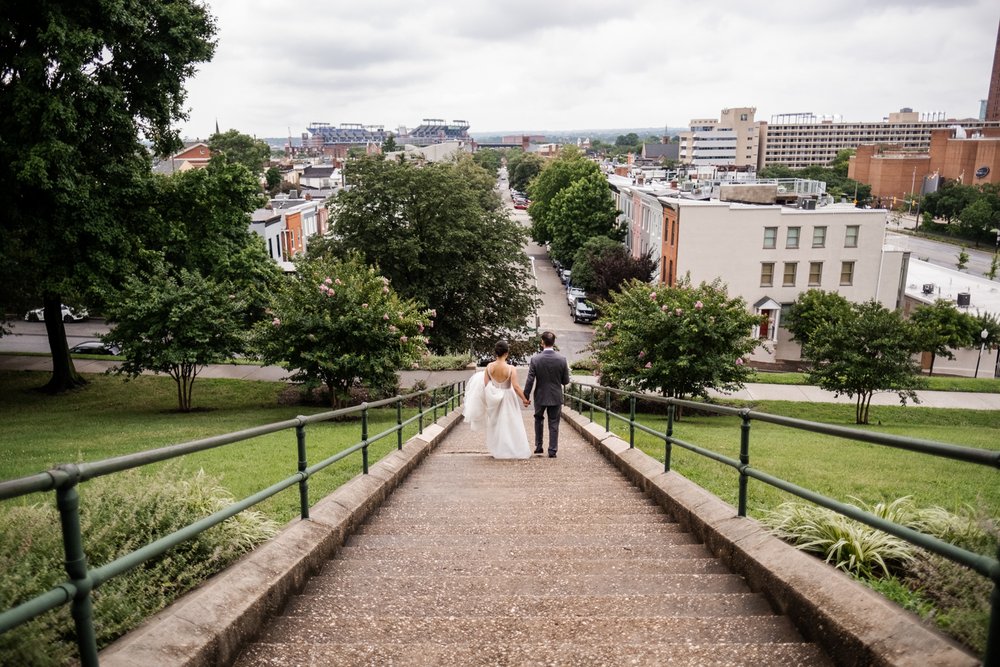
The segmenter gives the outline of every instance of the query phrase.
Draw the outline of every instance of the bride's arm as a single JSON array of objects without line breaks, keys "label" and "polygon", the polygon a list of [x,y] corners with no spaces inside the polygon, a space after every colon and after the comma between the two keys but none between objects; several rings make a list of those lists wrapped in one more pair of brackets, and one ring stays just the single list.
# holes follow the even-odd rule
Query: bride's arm
[{"label": "bride's arm", "polygon": [[516,394],[522,402],[527,402],[527,399],[517,379],[517,375],[516,370],[512,366],[511,371],[511,384]]}]

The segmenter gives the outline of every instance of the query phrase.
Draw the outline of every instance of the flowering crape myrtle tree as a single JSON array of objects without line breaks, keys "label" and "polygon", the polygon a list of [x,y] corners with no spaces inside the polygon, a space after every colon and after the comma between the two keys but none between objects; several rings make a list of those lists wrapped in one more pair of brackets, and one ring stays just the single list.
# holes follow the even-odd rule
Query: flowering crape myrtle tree
[{"label": "flowering crape myrtle tree", "polygon": [[329,389],[331,403],[335,408],[343,405],[353,387],[364,386],[376,391],[394,390],[397,382],[396,371],[414,364],[426,350],[426,333],[433,325],[434,310],[420,311],[412,300],[402,300],[390,286],[390,281],[355,255],[342,261],[324,255],[296,260],[297,275],[289,277],[275,296],[271,309],[272,319],[257,324],[255,339],[264,361],[294,369],[293,380],[302,382],[311,389],[323,384]]},{"label": "flowering crape myrtle tree", "polygon": [[593,345],[603,383],[627,387],[634,390],[657,392],[668,397],[705,397],[709,388],[730,391],[738,389],[750,378],[752,371],[744,364],[744,359],[759,343],[751,335],[753,326],[760,322],[759,317],[750,314],[742,298],[729,298],[725,285],[718,280],[693,287],[686,277],[672,287],[662,285],[656,286],[634,280],[617,293],[612,293],[602,318],[598,321]]}]

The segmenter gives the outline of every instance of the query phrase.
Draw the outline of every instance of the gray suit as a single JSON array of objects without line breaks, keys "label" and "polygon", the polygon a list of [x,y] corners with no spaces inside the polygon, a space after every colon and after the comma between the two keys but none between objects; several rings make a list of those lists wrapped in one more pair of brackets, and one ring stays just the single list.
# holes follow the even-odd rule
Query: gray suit
[{"label": "gray suit", "polygon": [[537,452],[542,449],[543,425],[546,412],[548,416],[549,444],[548,454],[554,457],[558,447],[558,434],[561,411],[563,386],[570,383],[570,375],[567,361],[565,357],[551,348],[546,348],[541,352],[537,353],[530,361],[524,392],[535,404],[534,416],[535,422],[535,447]]}]

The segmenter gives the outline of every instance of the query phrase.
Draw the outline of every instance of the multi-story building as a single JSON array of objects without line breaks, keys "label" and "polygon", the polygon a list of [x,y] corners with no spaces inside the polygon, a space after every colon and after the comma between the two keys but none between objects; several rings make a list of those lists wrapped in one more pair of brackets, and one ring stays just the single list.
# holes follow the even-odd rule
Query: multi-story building
[{"label": "multi-story building", "polygon": [[314,122],[307,128],[308,132],[303,134],[302,150],[310,154],[321,154],[344,159],[350,149],[360,147],[381,147],[392,133],[398,146],[409,144],[422,147],[445,142],[455,141],[470,143],[471,139],[468,133],[469,123],[463,120],[455,120],[448,123],[441,119],[424,119],[422,124],[411,130],[401,126],[395,134],[388,131],[381,125],[367,125],[352,123],[344,123],[337,126],[322,122]]},{"label": "multi-story building", "polygon": [[305,252],[311,236],[324,234],[327,229],[328,212],[322,198],[313,198],[309,192],[300,199],[297,192],[293,192],[286,196],[282,196],[272,199],[266,208],[256,210],[252,215],[250,230],[260,235],[264,240],[269,255],[286,272],[295,271],[291,260],[295,255]]},{"label": "multi-story building", "polygon": [[678,160],[684,165],[722,167],[740,170],[756,170],[758,163],[758,154],[761,135],[760,127],[761,123],[754,120],[756,109],[751,107],[722,109],[719,119],[696,119],[691,121],[689,131],[679,133],[680,142]]},{"label": "multi-story building", "polygon": [[761,123],[761,140],[758,168],[779,164],[795,168],[817,165],[828,165],[843,149],[853,149],[862,144],[877,144],[894,145],[905,151],[925,152],[929,149],[932,131],[950,128],[957,125],[969,130],[1000,128],[1000,121],[982,121],[978,119],[945,119],[943,114],[920,114],[904,107],[900,112],[890,114],[886,120],[875,122],[846,122],[833,118],[818,118],[813,114],[785,114],[773,117],[771,123]]}]

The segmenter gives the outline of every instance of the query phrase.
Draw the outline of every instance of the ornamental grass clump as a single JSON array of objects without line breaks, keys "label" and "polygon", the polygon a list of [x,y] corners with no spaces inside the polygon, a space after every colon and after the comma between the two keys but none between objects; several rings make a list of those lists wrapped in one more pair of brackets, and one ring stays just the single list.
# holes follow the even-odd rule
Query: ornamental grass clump
[{"label": "ornamental grass clump", "polygon": [[[235,500],[216,480],[200,472],[190,479],[180,479],[175,466],[168,466],[152,477],[133,471],[81,484],[81,525],[89,567],[99,567],[231,504]],[[279,526],[256,511],[246,511],[106,583],[93,592],[95,630],[101,648],[276,533]],[[0,610],[8,609],[52,588],[66,580],[58,513],[52,501],[34,505],[6,507],[0,513]],[[0,663],[27,667],[65,664],[76,656],[75,633],[67,604],[0,636]]]}]

